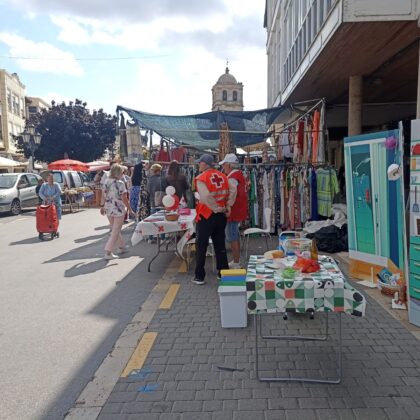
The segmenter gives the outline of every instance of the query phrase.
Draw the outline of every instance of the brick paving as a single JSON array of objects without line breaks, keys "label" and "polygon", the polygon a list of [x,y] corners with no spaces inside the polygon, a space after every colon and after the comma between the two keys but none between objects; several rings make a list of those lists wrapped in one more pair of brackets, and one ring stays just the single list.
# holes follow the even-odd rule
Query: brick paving
[{"label": "brick paving", "polygon": [[[420,419],[420,342],[399,322],[368,296],[366,317],[358,318],[342,314],[343,340],[343,381],[338,385],[299,383],[261,383],[256,378],[254,359],[254,319],[249,317],[249,327],[241,329],[221,329],[216,277],[210,273],[207,284],[203,286],[192,284],[190,275],[179,273],[174,280],[182,285],[171,309],[157,311],[147,330],[159,333],[143,367],[144,374],[136,377],[120,378],[99,415],[99,420],[185,420],[189,419],[236,420],[323,420],[330,419],[339,420]],[[260,343],[261,368],[265,373],[287,375],[335,375],[335,325],[336,315],[332,315],[330,324],[333,340],[328,342],[266,341]],[[325,314],[317,314],[312,321],[305,315],[293,315],[285,322],[281,316],[265,316],[264,324],[265,331],[297,333],[321,332]]]}]

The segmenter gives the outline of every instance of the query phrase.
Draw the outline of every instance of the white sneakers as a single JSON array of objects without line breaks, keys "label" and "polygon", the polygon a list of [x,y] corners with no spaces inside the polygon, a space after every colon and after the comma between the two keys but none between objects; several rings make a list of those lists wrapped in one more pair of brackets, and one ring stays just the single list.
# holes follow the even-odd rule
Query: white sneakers
[{"label": "white sneakers", "polygon": [[112,253],[108,254],[105,254],[104,259],[107,260],[111,260],[120,258],[117,256],[119,255],[116,255]]},{"label": "white sneakers", "polygon": [[121,248],[118,248],[118,253],[119,255],[117,255],[113,253],[108,254],[107,252],[104,257],[105,260],[109,260],[118,259],[121,254],[123,254],[127,253],[129,249],[129,245],[125,245]]},{"label": "white sneakers", "polygon": [[119,254],[124,254],[128,252],[129,246],[127,245],[123,246],[125,247],[119,248],[118,247]]},{"label": "white sneakers", "polygon": [[235,263],[234,261],[230,261],[232,262],[229,262],[229,268],[232,269],[241,269],[242,267],[240,263]]}]

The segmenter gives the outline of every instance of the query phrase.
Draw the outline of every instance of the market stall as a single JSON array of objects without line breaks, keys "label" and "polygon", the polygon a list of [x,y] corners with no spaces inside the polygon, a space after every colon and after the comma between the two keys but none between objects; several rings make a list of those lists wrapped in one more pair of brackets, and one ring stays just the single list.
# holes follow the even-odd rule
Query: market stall
[{"label": "market stall", "polygon": [[[249,260],[246,279],[247,301],[248,313],[254,315],[255,335],[255,358],[257,377],[260,381],[291,381],[329,383],[336,384],[341,382],[342,376],[342,346],[341,313],[356,316],[364,316],[366,307],[365,298],[349,284],[333,259],[326,256],[319,256],[317,261],[321,269],[310,273],[295,272],[287,271],[296,263],[296,257],[282,258],[283,269],[273,263],[272,259],[252,255]],[[260,339],[316,341],[324,341],[329,339],[328,321],[329,313],[338,313],[338,346],[336,371],[338,376],[333,379],[288,376],[284,377],[263,377],[260,372],[259,365],[259,355]],[[288,313],[312,314],[313,317],[316,312],[325,312],[326,324],[325,335],[321,337],[292,335],[272,336],[262,335],[262,314],[281,314],[286,321]]]},{"label": "market stall", "polygon": [[[131,239],[132,246],[134,246],[144,239],[147,239],[150,235],[156,238],[156,253],[149,262],[148,269],[149,273],[152,262],[163,252],[175,252],[180,258],[184,259],[183,254],[183,250],[186,244],[191,237],[195,230],[194,222],[196,213],[195,210],[191,210],[189,214],[181,215],[175,220],[167,220],[164,209],[152,215],[147,217],[139,222],[136,227]],[[182,237],[178,238],[177,233],[182,233]]]}]

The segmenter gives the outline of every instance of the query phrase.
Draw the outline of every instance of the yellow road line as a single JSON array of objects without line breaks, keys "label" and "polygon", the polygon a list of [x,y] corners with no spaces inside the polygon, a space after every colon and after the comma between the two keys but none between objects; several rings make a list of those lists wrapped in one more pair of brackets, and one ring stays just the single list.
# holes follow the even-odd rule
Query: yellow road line
[{"label": "yellow road line", "polygon": [[182,261],[179,267],[178,272],[181,273],[186,273],[188,272],[187,268],[187,264],[186,261]]},{"label": "yellow road line", "polygon": [[169,288],[159,307],[159,309],[170,309],[175,299],[180,287],[180,283],[173,283]]},{"label": "yellow road line", "polygon": [[146,332],[141,339],[120,377],[127,377],[132,370],[137,369],[141,369],[157,337],[158,333],[156,332]]}]

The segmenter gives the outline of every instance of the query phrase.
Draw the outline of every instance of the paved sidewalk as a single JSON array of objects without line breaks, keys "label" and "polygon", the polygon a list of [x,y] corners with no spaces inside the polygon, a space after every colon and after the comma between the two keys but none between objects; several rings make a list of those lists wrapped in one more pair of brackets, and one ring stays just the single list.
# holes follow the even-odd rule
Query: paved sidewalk
[{"label": "paved sidewalk", "polygon": [[[253,317],[249,318],[250,324],[246,329],[221,329],[216,279],[214,275],[208,275],[206,285],[198,286],[190,282],[191,275],[178,273],[173,280],[181,285],[171,309],[157,310],[146,331],[159,333],[142,369],[135,376],[119,379],[98,418],[104,420],[145,419],[149,420],[190,419],[278,420],[353,419],[361,420],[392,419],[420,419],[420,342],[399,322],[368,296],[366,316],[360,319],[343,314],[343,382],[337,385],[290,383],[262,383],[255,379]],[[329,368],[335,364],[335,350],[329,343],[269,341],[261,344],[262,368],[286,374],[312,375],[320,372],[334,374]],[[321,329],[325,314],[317,314],[314,321],[305,316],[295,316],[285,323],[281,316],[267,319],[267,328],[308,332]],[[335,337],[335,322],[331,322],[332,336]]]}]

